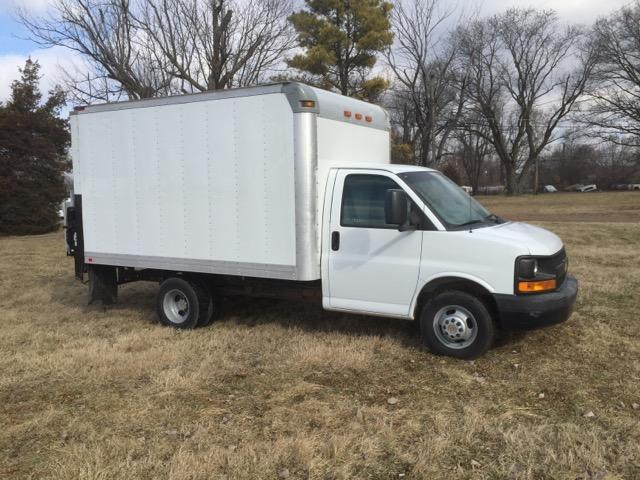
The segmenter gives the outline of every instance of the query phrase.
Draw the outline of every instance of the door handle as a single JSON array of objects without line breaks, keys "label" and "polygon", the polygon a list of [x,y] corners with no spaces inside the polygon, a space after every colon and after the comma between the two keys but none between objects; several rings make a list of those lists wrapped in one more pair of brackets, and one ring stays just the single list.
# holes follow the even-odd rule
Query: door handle
[{"label": "door handle", "polygon": [[335,251],[339,250],[340,246],[340,234],[338,231],[334,231],[333,233],[332,231],[331,242],[331,247],[333,251]]}]

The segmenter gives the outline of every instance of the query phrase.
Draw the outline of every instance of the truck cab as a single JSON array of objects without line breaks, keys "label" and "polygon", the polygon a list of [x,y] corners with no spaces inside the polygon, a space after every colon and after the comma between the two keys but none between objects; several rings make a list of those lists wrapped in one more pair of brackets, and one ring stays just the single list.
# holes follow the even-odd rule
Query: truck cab
[{"label": "truck cab", "polygon": [[323,305],[325,309],[419,320],[424,339],[432,350],[451,356],[470,358],[482,354],[492,343],[496,325],[506,328],[534,327],[564,321],[569,316],[577,294],[577,281],[567,274],[568,263],[562,242],[554,233],[528,224],[508,221],[492,214],[440,172],[431,169],[397,165],[332,168],[328,177],[323,217],[322,252],[322,277]]}]

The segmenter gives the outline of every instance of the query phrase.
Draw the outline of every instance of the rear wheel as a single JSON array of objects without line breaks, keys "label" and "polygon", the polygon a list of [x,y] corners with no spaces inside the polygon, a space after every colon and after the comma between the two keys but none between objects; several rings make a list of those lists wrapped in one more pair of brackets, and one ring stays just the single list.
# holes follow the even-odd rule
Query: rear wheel
[{"label": "rear wheel", "polygon": [[183,329],[188,329],[208,325],[211,321],[213,314],[213,301],[210,292],[196,282],[174,277],[166,280],[161,284],[157,299],[157,312],[161,323],[165,325]]},{"label": "rear wheel", "polygon": [[487,351],[493,343],[495,335],[495,325],[485,304],[477,297],[461,291],[446,291],[436,295],[423,307],[420,318],[420,325],[423,339],[432,352],[463,359],[471,359],[479,357]]}]

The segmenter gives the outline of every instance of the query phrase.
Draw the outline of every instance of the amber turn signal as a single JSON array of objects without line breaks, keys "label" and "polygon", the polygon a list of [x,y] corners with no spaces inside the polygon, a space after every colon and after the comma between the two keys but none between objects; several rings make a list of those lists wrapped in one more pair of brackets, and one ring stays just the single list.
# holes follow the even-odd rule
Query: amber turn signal
[{"label": "amber turn signal", "polygon": [[315,106],[315,101],[309,100],[304,100],[300,101],[302,107],[307,108],[314,108]]},{"label": "amber turn signal", "polygon": [[530,293],[547,291],[556,289],[557,284],[555,278],[550,280],[534,281],[522,281],[518,282],[518,291],[522,293]]}]

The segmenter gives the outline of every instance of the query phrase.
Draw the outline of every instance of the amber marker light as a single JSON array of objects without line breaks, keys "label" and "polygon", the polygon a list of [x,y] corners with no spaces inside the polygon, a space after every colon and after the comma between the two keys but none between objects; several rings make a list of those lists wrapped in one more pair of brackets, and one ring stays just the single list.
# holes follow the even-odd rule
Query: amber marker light
[{"label": "amber marker light", "polygon": [[346,111],[346,109],[344,112],[344,116],[348,118],[350,118],[352,116],[352,112],[350,111]]},{"label": "amber marker light", "polygon": [[314,108],[315,106],[315,101],[309,100],[304,100],[300,101],[302,107],[307,108]]},{"label": "amber marker light", "polygon": [[360,113],[356,113],[355,115],[355,119],[357,120],[361,120],[362,118],[362,114]]},{"label": "amber marker light", "polygon": [[365,117],[366,122],[371,123],[373,119],[371,118],[373,117],[368,115],[366,116]]},{"label": "amber marker light", "polygon": [[557,284],[555,278],[550,280],[534,281],[518,281],[518,291],[521,293],[531,293],[542,292],[556,289]]}]

